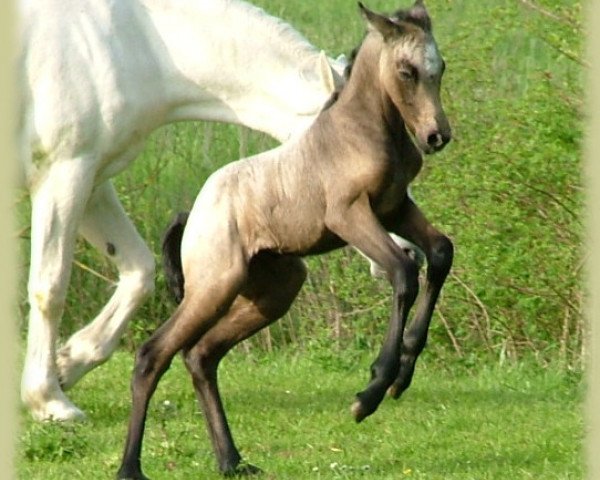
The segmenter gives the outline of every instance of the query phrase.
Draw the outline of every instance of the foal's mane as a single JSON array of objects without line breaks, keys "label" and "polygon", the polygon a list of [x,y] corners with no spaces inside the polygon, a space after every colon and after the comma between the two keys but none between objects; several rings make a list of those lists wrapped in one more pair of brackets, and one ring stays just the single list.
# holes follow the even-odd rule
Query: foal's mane
[{"label": "foal's mane", "polygon": [[403,22],[410,23],[420,28],[426,32],[431,32],[432,27],[430,18],[422,5],[418,5],[408,9],[400,9],[388,17],[396,23]]},{"label": "foal's mane", "polygon": [[[425,9],[420,5],[414,6],[409,9],[399,9],[390,15],[387,15],[389,19],[398,24],[405,22],[416,26],[427,32],[431,32],[431,21]],[[323,106],[322,110],[327,110],[337,101],[342,90],[350,78],[355,61],[359,51],[369,32],[368,29],[364,34],[359,45],[352,50],[349,56],[347,65],[344,70],[344,83],[334,91],[330,97]]]}]

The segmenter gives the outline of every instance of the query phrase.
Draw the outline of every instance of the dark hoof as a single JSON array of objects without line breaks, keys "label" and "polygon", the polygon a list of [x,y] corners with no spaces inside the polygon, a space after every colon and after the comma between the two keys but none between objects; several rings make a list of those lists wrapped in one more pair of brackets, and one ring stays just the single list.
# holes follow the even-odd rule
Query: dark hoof
[{"label": "dark hoof", "polygon": [[144,475],[140,473],[141,474],[136,475],[132,475],[120,476],[122,475],[117,476],[117,479],[120,480],[150,480],[149,478]]},{"label": "dark hoof", "polygon": [[394,385],[390,386],[387,392],[388,396],[389,396],[394,399],[397,399],[402,395],[403,391],[397,384],[392,384]]},{"label": "dark hoof", "polygon": [[136,471],[120,470],[118,473],[116,478],[119,480],[150,480],[149,478],[144,475],[140,470]]},{"label": "dark hoof", "polygon": [[398,399],[409,387],[411,383],[413,375],[414,368],[409,370],[402,370],[392,385],[388,388],[387,393],[390,397],[394,399]]},{"label": "dark hoof", "polygon": [[363,421],[367,417],[376,411],[377,407],[379,403],[369,406],[369,403],[362,399],[361,398],[361,394],[358,394],[356,401],[352,404],[351,408],[351,412],[354,417],[356,422],[359,423]]},{"label": "dark hoof", "polygon": [[380,385],[371,385],[364,391],[356,394],[356,400],[351,407],[351,412],[354,417],[356,422],[359,423],[367,417],[375,412],[383,399],[386,391],[384,385],[378,384]]},{"label": "dark hoof", "polygon": [[234,468],[223,472],[224,476],[229,477],[236,477],[245,476],[258,475],[263,473],[261,469],[253,465],[245,463],[240,463]]},{"label": "dark hoof", "polygon": [[359,423],[365,418],[368,416],[360,400],[356,400],[352,405],[351,408],[351,412],[357,423]]}]

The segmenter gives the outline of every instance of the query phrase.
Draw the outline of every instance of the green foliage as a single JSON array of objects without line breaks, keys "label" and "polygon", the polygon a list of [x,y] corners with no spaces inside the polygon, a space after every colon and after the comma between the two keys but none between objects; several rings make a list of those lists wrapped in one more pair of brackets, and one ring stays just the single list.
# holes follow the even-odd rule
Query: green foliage
[{"label": "green foliage", "polygon": [[25,461],[32,462],[72,462],[93,452],[84,434],[85,426],[76,424],[42,423],[34,423],[32,422],[21,436],[20,441],[20,454]]},{"label": "green foliage", "polygon": [[[454,140],[441,154],[426,158],[424,170],[413,187],[413,195],[431,220],[451,237],[456,247],[455,265],[445,287],[432,324],[428,351],[441,359],[453,354],[467,363],[483,357],[504,361],[532,354],[543,364],[557,358],[569,367],[580,365],[583,331],[581,268],[583,259],[581,214],[583,202],[580,174],[580,147],[582,132],[582,56],[581,1],[571,0],[483,0],[429,0],[427,4],[434,21],[434,31],[447,65],[442,96],[454,131]],[[115,180],[127,211],[155,253],[158,264],[162,232],[176,211],[188,210],[207,176],[220,166],[244,155],[268,149],[276,143],[262,135],[232,126],[201,123],[165,127],[154,134],[140,158]],[[291,345],[308,352],[370,351],[379,345],[389,317],[390,290],[386,282],[370,278],[366,262],[352,251],[346,250],[308,260],[311,275],[290,313],[282,321],[244,344],[245,352],[276,349]],[[259,0],[254,3],[287,20],[332,56],[350,52],[361,40],[365,28],[354,4],[339,0],[327,2],[284,2],[280,0]],[[90,321],[110,295],[117,274],[106,260],[80,242],[62,329],[63,336]],[[136,345],[174,311],[159,267],[156,293],[139,311],[124,339],[129,347]],[[398,5],[372,0],[369,7],[389,11]],[[23,225],[27,225],[27,200],[18,203]],[[22,318],[26,317],[25,277],[20,300]],[[27,231],[22,232],[24,269],[27,265]]]},{"label": "green foliage", "polygon": [[[580,65],[547,43],[546,36],[549,30],[560,35],[573,51],[580,52],[581,34],[574,36],[571,23],[549,19],[537,11],[515,6],[515,2],[495,2],[491,9],[483,3],[465,2],[458,30],[469,30],[469,36],[448,41],[444,50],[450,67],[444,85],[449,94],[447,110],[454,122],[455,142],[437,165],[428,167],[414,189],[415,197],[450,234],[455,242],[457,251],[455,266],[440,307],[451,327],[445,333],[436,323],[438,335],[452,332],[460,349],[484,348],[497,354],[516,356],[524,350],[534,351],[542,358],[559,357],[568,364],[579,358],[583,329],[581,275],[581,209],[583,202],[580,177],[581,104]],[[579,15],[579,5],[572,1],[568,12]],[[476,30],[468,24],[475,18],[479,24]],[[566,9],[568,5],[556,5],[557,12]]]}]

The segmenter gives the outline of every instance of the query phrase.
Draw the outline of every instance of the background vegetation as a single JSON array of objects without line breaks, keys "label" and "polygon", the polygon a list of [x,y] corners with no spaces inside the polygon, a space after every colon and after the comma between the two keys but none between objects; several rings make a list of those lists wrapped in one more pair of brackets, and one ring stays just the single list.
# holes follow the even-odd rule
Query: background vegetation
[{"label": "background vegetation", "polygon": [[[580,158],[582,127],[582,8],[580,0],[426,0],[447,66],[442,95],[455,139],[442,153],[428,159],[412,193],[430,219],[453,239],[456,247],[455,263],[434,316],[428,348],[420,362],[415,381],[399,407],[388,401],[374,417],[356,428],[346,412],[353,392],[361,389],[389,316],[389,285],[369,276],[367,263],[350,249],[308,260],[310,276],[290,313],[274,326],[241,345],[223,364],[223,391],[243,453],[271,473],[267,478],[515,478],[581,478],[581,415],[578,408],[581,397],[580,369],[584,352],[582,216],[583,199]],[[73,399],[90,414],[90,423],[80,426],[37,425],[25,417],[19,445],[19,478],[45,478],[111,477],[117,468],[129,404],[127,389],[133,349],[174,309],[159,268],[156,293],[138,312],[124,338],[122,353],[85,379],[73,392]],[[141,158],[115,180],[125,207],[160,261],[160,240],[165,227],[176,212],[189,209],[206,176],[225,163],[276,144],[266,136],[234,126],[198,123],[168,126],[154,133]],[[212,455],[194,404],[192,390],[179,362],[159,386],[151,415],[145,453],[149,473],[180,479],[215,469]],[[365,31],[353,0],[307,1],[257,0],[252,1],[288,21],[332,56],[352,51]],[[117,274],[105,259],[80,241],[61,332],[65,336],[91,320],[113,290]],[[23,271],[27,272],[29,251],[28,200],[25,192],[18,202]],[[387,12],[400,5],[384,0],[368,0],[369,7]],[[24,334],[27,310],[24,274],[19,301]]]},{"label": "background vegetation", "polygon": [[[426,159],[425,168],[413,187],[413,195],[433,222],[452,238],[456,246],[456,262],[434,317],[429,354],[451,354],[466,360],[486,354],[496,359],[513,359],[532,354],[542,363],[558,357],[567,367],[580,365],[583,333],[581,269],[583,264],[581,211],[583,202],[580,175],[582,49],[581,2],[576,0],[492,0],[476,2],[465,0],[430,0],[428,4],[439,44],[448,66],[443,85],[443,100],[454,130],[454,140],[443,153]],[[162,232],[175,212],[189,209],[205,178],[222,164],[276,144],[266,136],[229,125],[200,123],[174,125],[157,131],[134,166],[115,179],[127,211],[158,256]],[[292,311],[281,322],[244,345],[244,349],[289,346],[304,349],[316,344],[372,349],[378,343],[389,314],[389,286],[384,282],[370,279],[366,262],[352,251],[348,250],[309,260],[310,276]],[[340,0],[324,2],[284,2],[280,0],[256,0],[257,4],[288,21],[332,56],[349,52],[358,44],[365,29],[353,2]],[[113,290],[116,274],[106,260],[81,242],[78,246],[72,286],[62,328],[65,334],[90,320]],[[156,293],[140,310],[126,336],[127,345],[132,346],[168,317],[173,308],[159,270]],[[28,263],[28,202],[24,193],[18,207],[22,209],[23,271]],[[371,0],[370,7],[386,11],[396,6],[388,1]],[[20,304],[24,319],[27,309],[24,285]]]}]

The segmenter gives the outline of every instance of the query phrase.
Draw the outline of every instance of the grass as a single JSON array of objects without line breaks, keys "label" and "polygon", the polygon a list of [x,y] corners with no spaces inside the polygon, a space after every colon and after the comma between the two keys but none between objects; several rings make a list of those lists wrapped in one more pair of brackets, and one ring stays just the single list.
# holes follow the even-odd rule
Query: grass
[{"label": "grass", "polygon": [[[301,356],[288,351],[248,356],[239,350],[226,357],[220,371],[222,393],[235,439],[246,460],[264,469],[266,479],[306,479],[370,478],[385,479],[583,479],[581,456],[583,432],[580,405],[582,387],[580,375],[557,369],[544,369],[527,362],[516,365],[441,366],[423,358],[412,386],[398,403],[387,398],[375,414],[357,426],[348,411],[354,394],[367,382],[369,359],[351,352],[323,357],[321,349]],[[130,404],[128,392],[132,355],[122,352],[83,380],[72,393],[72,398],[90,414],[87,422],[81,425],[40,424],[23,419],[17,463],[18,478],[43,480],[89,478],[111,478],[119,467]],[[144,472],[154,479],[220,478],[187,372],[178,358],[163,378],[151,404],[143,455]]]}]

